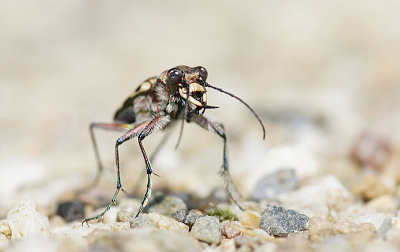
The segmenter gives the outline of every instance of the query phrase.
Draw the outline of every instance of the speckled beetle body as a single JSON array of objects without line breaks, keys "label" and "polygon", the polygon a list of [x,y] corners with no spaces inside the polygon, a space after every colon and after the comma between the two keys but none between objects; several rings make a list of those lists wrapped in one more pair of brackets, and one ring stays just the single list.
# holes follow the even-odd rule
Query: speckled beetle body
[{"label": "speckled beetle body", "polygon": [[236,96],[219,88],[212,86],[206,82],[208,74],[205,68],[199,67],[178,66],[160,74],[158,77],[153,77],[146,80],[129,96],[116,112],[114,116],[114,123],[92,123],[90,126],[90,131],[99,168],[95,182],[96,184],[103,169],[93,131],[94,128],[122,131],[126,131],[121,137],[117,139],[115,146],[116,174],[116,191],[110,203],[101,214],[93,218],[85,219],[82,224],[91,220],[100,218],[110,209],[116,198],[120,190],[124,191],[121,184],[118,146],[128,140],[138,136],[138,142],[146,165],[147,179],[147,186],[146,191],[136,216],[137,217],[147,203],[151,193],[151,177],[153,170],[142,144],[143,139],[147,136],[165,128],[174,121],[182,120],[180,136],[176,147],[178,146],[181,136],[184,122],[192,122],[209,131],[217,134],[224,139],[223,162],[220,172],[224,179],[229,194],[235,203],[242,209],[238,203],[240,196],[234,186],[229,174],[226,153],[226,135],[222,124],[218,122],[212,121],[203,116],[206,109],[213,109],[218,108],[207,105],[207,87],[217,90],[237,99],[250,109],[262,126],[263,132],[263,138],[265,138],[265,130],[261,120],[258,116],[246,103]]}]

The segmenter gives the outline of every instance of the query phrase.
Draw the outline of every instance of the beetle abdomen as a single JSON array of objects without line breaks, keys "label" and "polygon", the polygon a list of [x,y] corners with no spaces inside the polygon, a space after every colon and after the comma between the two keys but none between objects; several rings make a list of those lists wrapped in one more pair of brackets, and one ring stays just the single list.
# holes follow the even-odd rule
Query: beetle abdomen
[{"label": "beetle abdomen", "polygon": [[[142,97],[149,95],[153,90],[155,82],[156,84],[157,77],[153,77],[148,79],[139,85],[137,89],[128,97],[116,112],[114,116],[114,121],[131,124],[137,122],[138,117],[137,112],[142,112],[136,110],[140,107],[146,107],[147,100]],[[146,113],[148,112],[150,111],[146,111]]]}]

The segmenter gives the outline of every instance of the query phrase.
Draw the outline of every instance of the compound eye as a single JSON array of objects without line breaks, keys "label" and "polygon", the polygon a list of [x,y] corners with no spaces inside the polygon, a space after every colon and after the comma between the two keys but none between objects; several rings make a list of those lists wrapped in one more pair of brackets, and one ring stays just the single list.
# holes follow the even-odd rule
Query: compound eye
[{"label": "compound eye", "polygon": [[173,84],[172,85],[176,84],[182,80],[183,74],[181,70],[175,68],[170,70],[169,71],[167,76],[169,84]]},{"label": "compound eye", "polygon": [[202,79],[203,81],[207,81],[206,80],[208,76],[207,70],[203,67],[199,67],[199,75]]}]

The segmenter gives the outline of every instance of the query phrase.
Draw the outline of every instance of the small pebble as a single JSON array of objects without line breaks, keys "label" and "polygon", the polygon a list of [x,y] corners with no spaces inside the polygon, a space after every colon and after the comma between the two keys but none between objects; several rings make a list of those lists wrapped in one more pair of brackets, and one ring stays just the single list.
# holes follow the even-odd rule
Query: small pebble
[{"label": "small pebble", "polygon": [[392,195],[386,194],[373,199],[369,201],[364,205],[369,209],[373,209],[377,212],[382,212],[389,216],[393,216],[398,208],[399,204],[399,202],[396,196]]},{"label": "small pebble", "polygon": [[9,246],[10,242],[10,241],[4,234],[0,234],[0,251],[4,251],[2,250],[6,248]]},{"label": "small pebble", "polygon": [[239,231],[235,228],[238,227],[239,227],[239,222],[235,221],[225,221],[221,224],[223,225],[221,230],[221,234],[227,238],[230,239],[238,236],[242,234],[243,233]]},{"label": "small pebble", "polygon": [[263,177],[258,183],[256,187],[252,193],[250,197],[255,200],[267,199],[274,200],[276,196],[284,192],[289,192],[294,190],[298,186],[299,182],[295,175],[295,171],[292,169],[284,169],[286,170],[281,170]]},{"label": "small pebble", "polygon": [[260,239],[259,239],[256,237],[249,236],[245,235],[241,236],[239,236],[235,238],[234,237],[235,242],[235,246],[239,249],[237,251],[245,252],[246,251],[253,251],[256,247],[260,245]]},{"label": "small pebble", "polygon": [[118,213],[117,211],[117,215],[116,220],[118,222],[129,222],[136,218],[135,217],[136,214],[132,212],[119,211]]},{"label": "small pebble", "polygon": [[324,238],[320,243],[314,245],[317,249],[314,251],[325,251],[329,252],[330,251],[335,252],[333,251],[348,252],[353,251],[349,242],[344,235],[340,235],[342,236],[332,236]]},{"label": "small pebble", "polygon": [[198,219],[193,226],[191,231],[192,235],[198,239],[199,240],[205,242],[209,244],[219,244],[222,238],[221,233],[221,225],[219,222],[218,218],[213,216],[206,216]]},{"label": "small pebble", "polygon": [[[175,251],[180,252],[180,251],[189,252],[196,252],[200,251],[200,245],[198,240],[197,240],[189,233],[182,230],[159,230],[159,231],[151,233],[150,237],[154,239],[159,245],[161,249],[156,251],[171,251],[171,252]],[[138,251],[143,251],[142,249]]]},{"label": "small pebble", "polygon": [[62,217],[57,215],[54,215],[49,218],[50,228],[51,229],[65,227],[63,226],[67,225],[67,223]]},{"label": "small pebble", "polygon": [[200,251],[200,246],[198,241],[186,231],[180,230],[156,230],[144,228],[145,229],[132,229],[122,232],[102,233],[95,237],[89,250],[90,251],[116,251],[127,252],[138,251],[142,252],[147,251],[175,251],[196,252]]},{"label": "small pebble", "polygon": [[381,179],[376,175],[366,175],[359,183],[352,188],[354,194],[361,196],[365,201],[369,201],[383,195],[387,194],[391,194],[395,191],[394,190],[385,185]]},{"label": "small pebble", "polygon": [[307,229],[307,224],[309,220],[309,217],[303,214],[301,214],[293,210],[287,209],[273,205],[268,205],[263,211],[261,216],[261,220],[259,226],[264,230],[271,235],[282,236],[286,236],[290,233]]},{"label": "small pebble", "polygon": [[378,170],[382,169],[389,159],[392,152],[392,147],[386,139],[373,135],[369,133],[364,133],[359,137],[358,141],[354,147],[351,157],[355,161],[363,168],[373,167]]},{"label": "small pebble", "polygon": [[3,234],[7,239],[11,239],[11,235],[12,235],[11,229],[8,223],[8,220],[6,219],[4,220],[0,220],[0,234]]},{"label": "small pebble", "polygon": [[393,228],[399,230],[400,228],[400,218],[396,217],[391,217],[391,223]]},{"label": "small pebble", "polygon": [[54,239],[49,239],[43,236],[31,236],[29,237],[24,237],[24,239],[21,239],[17,242],[11,242],[11,245],[7,251],[10,252],[14,251],[15,252],[24,251],[35,252],[42,251],[51,252],[55,252],[62,251],[62,249],[58,250],[58,245]]},{"label": "small pebble", "polygon": [[307,238],[306,240],[301,234],[295,234],[290,236],[289,236],[280,247],[276,250],[274,251],[283,251],[302,252],[306,252],[315,251],[309,242]]},{"label": "small pebble", "polygon": [[130,224],[127,222],[112,222],[107,224],[110,226],[111,231],[115,232],[116,231],[126,230],[130,229]]},{"label": "small pebble", "polygon": [[112,232],[111,228],[110,223],[104,224],[106,223],[95,223],[90,225],[90,227],[86,227],[86,226],[82,227],[79,223],[76,223],[74,230],[73,229],[74,232],[69,231],[64,234],[68,235],[72,235],[70,236],[78,235],[83,236],[85,241],[89,244],[92,244],[102,236],[104,235],[108,235],[113,233],[117,234],[121,234],[135,229],[129,229],[123,232]]},{"label": "small pebble", "polygon": [[134,218],[133,218],[128,222],[130,222],[130,226],[131,228],[138,227],[148,227],[155,228],[155,227],[151,221],[150,223],[150,220],[144,217],[138,216],[140,217]]},{"label": "small pebble", "polygon": [[29,236],[38,235],[48,237],[50,236],[49,221],[47,217],[39,213],[35,202],[29,199],[24,199],[17,203],[14,208],[10,210],[7,216],[12,234],[12,238],[23,238]]},{"label": "small pebble", "polygon": [[141,203],[141,199],[135,198],[124,197],[120,199],[119,198],[118,206],[121,210],[126,212],[130,212],[135,213],[132,215],[136,215],[137,212]]},{"label": "small pebble", "polygon": [[392,225],[390,216],[389,218],[388,216],[383,222],[380,228],[378,230],[377,228],[376,238],[386,239],[387,237],[388,232],[393,229]]},{"label": "small pebble", "polygon": [[178,230],[184,230],[189,231],[189,227],[186,225],[177,221],[174,219],[167,217],[164,216],[157,213],[151,213],[147,214],[143,214],[143,217],[147,218],[155,227],[159,229]]},{"label": "small pebble", "polygon": [[84,217],[84,212],[83,205],[80,201],[76,200],[75,201],[59,203],[57,211],[57,215],[61,216],[65,221],[69,222],[74,220],[81,219]]},{"label": "small pebble", "polygon": [[[57,242],[58,248],[57,252],[61,252],[78,251],[76,252],[83,251],[81,252],[89,250],[88,249],[88,245],[85,240],[85,237],[75,234],[76,235],[56,234],[52,233],[51,240],[53,240]],[[29,250],[32,251],[34,250]],[[45,251],[48,252],[50,251]]]},{"label": "small pebble", "polygon": [[150,213],[154,212],[165,216],[170,217],[172,213],[173,213],[180,209],[187,209],[187,207],[183,200],[181,198],[174,196],[158,196],[149,204],[148,211]]},{"label": "small pebble", "polygon": [[251,229],[257,229],[261,226],[259,226],[260,222],[260,215],[257,213],[252,211],[246,210],[245,210],[242,215],[240,221],[241,224],[245,227]]},{"label": "small pebble", "polygon": [[[118,213],[122,211],[121,210],[118,205],[112,207],[101,217],[100,218],[89,221],[89,225],[91,223],[99,223],[97,222],[108,223],[115,222],[117,218]],[[94,211],[88,216],[86,217],[94,217],[99,215],[104,211],[104,207],[100,207]]]},{"label": "small pebble", "polygon": [[309,184],[303,187],[296,191],[291,192],[287,197],[279,197],[279,200],[286,203],[288,205],[294,205],[311,209],[314,213],[314,215],[317,215],[315,211],[322,212],[326,212],[327,207],[332,210],[342,209],[346,208],[354,201],[352,196],[349,192],[343,185],[334,175],[328,175],[323,177],[317,181],[313,184]]},{"label": "small pebble", "polygon": [[196,221],[198,219],[204,217],[204,216],[198,214],[192,211],[189,211],[185,209],[180,209],[171,215],[171,216],[176,219],[176,220],[189,226],[190,227],[192,227]]},{"label": "small pebble", "polygon": [[81,222],[76,222],[74,228],[75,229],[69,230],[68,229],[56,233],[60,234],[60,233],[68,235],[81,235],[88,239],[88,234],[92,235],[98,233],[103,233],[120,231],[125,230],[130,230],[130,223],[128,222],[119,222],[101,223],[103,222],[95,223],[91,223],[89,227],[87,225],[83,225],[83,227]]},{"label": "small pebble", "polygon": [[358,239],[363,240],[372,240],[375,236],[376,230],[374,226],[370,223],[363,223],[359,225],[353,223],[347,222],[331,222],[315,216],[310,219],[308,228],[309,232],[309,238],[311,242],[317,243],[328,237],[335,235],[348,234],[355,234]]},{"label": "small pebble", "polygon": [[236,247],[234,239],[222,239],[220,245],[218,247],[219,251],[236,251]]},{"label": "small pebble", "polygon": [[349,218],[349,221],[356,224],[369,223],[373,224],[376,230],[379,230],[385,219],[384,214],[382,213],[374,213],[376,214],[371,214],[360,216]]},{"label": "small pebble", "polygon": [[[276,243],[268,242],[270,243],[266,243],[256,247],[253,252],[267,252],[284,251],[282,250],[278,250],[278,245],[274,244]],[[288,251],[290,251],[289,249]],[[292,251],[294,251],[293,249]],[[298,252],[297,250],[296,252]]]},{"label": "small pebble", "polygon": [[[354,201],[353,197],[350,193],[337,177],[336,177],[332,175],[327,175],[323,177],[316,183],[319,186],[323,187],[326,192],[325,198],[327,205],[330,209],[341,209],[346,208]],[[309,197],[313,197],[310,194]]]}]

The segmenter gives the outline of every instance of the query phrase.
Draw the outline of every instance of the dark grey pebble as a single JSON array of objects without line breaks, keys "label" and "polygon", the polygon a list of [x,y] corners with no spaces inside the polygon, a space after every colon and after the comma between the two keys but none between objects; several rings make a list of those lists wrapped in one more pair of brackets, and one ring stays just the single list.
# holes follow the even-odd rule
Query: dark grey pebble
[{"label": "dark grey pebble", "polygon": [[301,214],[293,210],[287,209],[273,205],[268,205],[263,211],[261,216],[260,227],[264,230],[271,235],[280,236],[286,236],[290,233],[307,229],[307,224],[309,220],[309,217],[303,214]]},{"label": "dark grey pebble", "polygon": [[65,202],[61,203],[58,205],[57,214],[58,215],[68,222],[79,219],[81,219],[84,217],[83,204],[79,201],[74,201],[70,202]]},{"label": "dark grey pebble", "polygon": [[288,192],[292,191],[298,187],[299,181],[295,175],[295,171],[291,169],[283,169],[285,170],[280,170],[272,174],[270,174],[260,179],[255,189],[252,193],[250,197],[255,200],[259,200],[266,199],[275,200],[276,196],[284,192]]},{"label": "dark grey pebble", "polygon": [[203,216],[198,214],[192,211],[189,211],[185,209],[180,209],[175,212],[176,213],[171,214],[172,217],[176,219],[176,220],[189,226],[190,227],[192,227],[196,221],[198,219],[205,216]]}]

